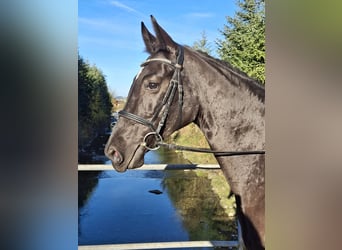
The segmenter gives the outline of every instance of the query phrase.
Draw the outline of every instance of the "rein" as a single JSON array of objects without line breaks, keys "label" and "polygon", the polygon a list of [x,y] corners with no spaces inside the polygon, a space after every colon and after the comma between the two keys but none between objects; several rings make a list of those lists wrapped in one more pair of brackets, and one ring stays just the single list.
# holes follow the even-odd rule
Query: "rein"
[{"label": "rein", "polygon": [[216,156],[229,156],[248,155],[261,154],[265,154],[265,151],[218,151],[212,150],[208,148],[199,148],[183,146],[174,144],[170,144],[162,142],[157,143],[157,145],[164,147],[165,147],[172,150],[187,151],[195,152],[200,153],[212,153]]},{"label": "rein", "polygon": [[[171,79],[167,90],[163,98],[161,105],[154,114],[151,120],[148,120],[140,116],[131,113],[124,110],[118,111],[119,117],[121,116],[131,120],[148,127],[153,131],[148,133],[144,136],[143,141],[140,145],[151,151],[158,150],[160,146],[165,147],[169,149],[175,150],[188,151],[202,153],[212,153],[216,156],[229,156],[244,155],[261,154],[265,154],[265,151],[217,151],[206,148],[199,148],[189,147],[172,144],[164,143],[162,137],[160,133],[164,125],[169,112],[169,110],[175,95],[177,89],[178,91],[178,104],[179,112],[178,121],[180,125],[182,121],[183,91],[183,87],[180,76],[180,73],[183,67],[184,53],[183,47],[179,45],[178,48],[177,60],[176,63],[164,58],[154,58],[148,59],[140,65],[143,67],[150,62],[156,61],[167,64],[175,68],[174,74]],[[154,136],[156,142],[153,147],[148,146],[147,140],[150,136]],[[163,109],[162,116],[158,124],[157,129],[153,124]]]}]

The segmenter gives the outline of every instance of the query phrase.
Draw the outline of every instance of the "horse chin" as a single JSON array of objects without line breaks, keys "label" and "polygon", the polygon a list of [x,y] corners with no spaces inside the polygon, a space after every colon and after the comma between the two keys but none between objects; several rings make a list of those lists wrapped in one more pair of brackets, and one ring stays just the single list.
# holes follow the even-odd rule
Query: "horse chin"
[{"label": "horse chin", "polygon": [[135,163],[129,165],[128,168],[128,169],[132,169],[139,168],[144,164],[144,158],[142,157],[143,158],[139,161]]},{"label": "horse chin", "polygon": [[117,172],[125,172],[127,170],[127,166],[121,165],[120,166],[114,165],[112,162],[112,164],[114,168]]}]

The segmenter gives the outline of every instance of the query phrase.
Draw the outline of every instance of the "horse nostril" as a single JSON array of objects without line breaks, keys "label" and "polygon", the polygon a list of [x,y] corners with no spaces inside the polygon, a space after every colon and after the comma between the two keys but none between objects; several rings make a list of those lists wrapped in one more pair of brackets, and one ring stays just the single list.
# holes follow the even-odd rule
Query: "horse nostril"
[{"label": "horse nostril", "polygon": [[116,165],[118,165],[122,163],[123,159],[121,155],[118,151],[114,151],[113,163]]},{"label": "horse nostril", "polygon": [[123,158],[121,154],[116,150],[115,149],[114,147],[110,146],[106,151],[106,153],[105,151],[107,157],[110,158],[114,165],[118,165],[122,163],[123,162]]}]

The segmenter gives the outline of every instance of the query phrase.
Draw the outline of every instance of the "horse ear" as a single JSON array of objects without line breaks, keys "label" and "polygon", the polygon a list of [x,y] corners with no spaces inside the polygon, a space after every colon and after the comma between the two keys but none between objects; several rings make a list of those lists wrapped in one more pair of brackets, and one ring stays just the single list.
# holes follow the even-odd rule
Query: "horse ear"
[{"label": "horse ear", "polygon": [[145,45],[147,52],[149,52],[151,54],[157,51],[158,43],[156,37],[151,34],[146,27],[142,21],[141,24],[141,29],[142,35]]},{"label": "horse ear", "polygon": [[171,53],[176,54],[178,48],[178,44],[174,42],[170,36],[167,33],[157,22],[155,18],[151,15],[151,19],[156,35],[156,37],[159,43],[159,48],[170,52]]}]

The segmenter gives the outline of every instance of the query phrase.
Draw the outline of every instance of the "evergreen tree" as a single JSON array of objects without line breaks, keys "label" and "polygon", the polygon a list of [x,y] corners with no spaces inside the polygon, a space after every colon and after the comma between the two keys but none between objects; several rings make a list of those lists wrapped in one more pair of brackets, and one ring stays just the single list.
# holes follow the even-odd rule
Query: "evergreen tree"
[{"label": "evergreen tree", "polygon": [[88,66],[80,56],[78,56],[78,143],[79,147],[86,143],[91,137],[92,132],[91,115],[89,104],[91,99],[91,83],[87,76]]},{"label": "evergreen tree", "polygon": [[104,74],[95,66],[91,66],[82,59],[79,55],[78,60],[78,128],[79,148],[84,147],[91,140],[99,134],[104,133],[105,129],[110,127],[110,118],[112,106],[111,99],[107,86]]},{"label": "evergreen tree", "polygon": [[201,39],[199,41],[195,41],[192,47],[193,47],[193,49],[201,51],[207,53],[209,55],[211,54],[211,50],[210,45],[207,39],[207,37],[205,32],[204,30],[201,34]]},{"label": "evergreen tree", "polygon": [[94,128],[97,133],[101,133],[108,126],[108,122],[110,118],[112,106],[111,101],[110,94],[109,94],[106,82],[105,77],[101,71],[95,66],[91,66],[87,72],[87,76],[92,83],[91,101],[89,105],[90,111],[90,116],[93,122]]},{"label": "evergreen tree", "polygon": [[237,3],[240,9],[236,12],[234,17],[226,17],[228,23],[221,32],[224,37],[224,40],[217,40],[218,49],[218,53],[221,59],[228,62],[264,84],[265,82],[265,0],[237,0]]}]

